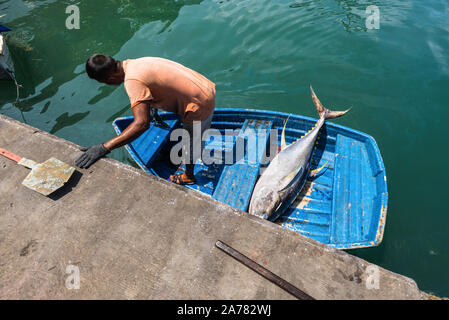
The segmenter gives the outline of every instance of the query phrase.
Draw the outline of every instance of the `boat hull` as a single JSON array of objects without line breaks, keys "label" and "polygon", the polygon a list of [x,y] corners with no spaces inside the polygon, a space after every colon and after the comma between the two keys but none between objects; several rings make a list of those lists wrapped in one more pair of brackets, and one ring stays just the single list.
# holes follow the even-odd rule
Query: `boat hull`
[{"label": "boat hull", "polygon": [[[378,146],[373,138],[365,133],[327,121],[321,130],[311,161],[311,170],[326,164],[326,169],[313,178],[308,178],[303,188],[297,191],[296,198],[280,217],[273,222],[283,227],[339,249],[348,249],[375,246],[382,241],[385,225],[388,199],[386,173]],[[296,115],[272,111],[243,109],[215,109],[211,127],[222,132],[226,130],[238,130],[249,119],[272,122],[272,129],[278,130],[276,139],[270,139],[271,143],[280,144],[280,137],[285,121],[289,117],[285,132],[287,145],[297,140],[313,127],[317,119]],[[142,169],[165,180],[178,169],[170,163],[167,155],[173,144],[167,140],[157,152],[147,147],[152,141],[143,139],[125,146],[129,153]],[[186,187],[199,191],[214,197],[224,171],[225,165],[205,165],[200,162],[195,167],[196,185]],[[132,122],[133,117],[115,119],[113,125],[118,135]],[[181,126],[180,122],[175,123],[177,115],[162,112],[161,117],[172,124],[174,128]],[[230,145],[222,144],[224,150]],[[267,145],[267,150],[274,150]],[[246,184],[243,179],[239,184]],[[158,154],[145,154],[153,152]]]}]

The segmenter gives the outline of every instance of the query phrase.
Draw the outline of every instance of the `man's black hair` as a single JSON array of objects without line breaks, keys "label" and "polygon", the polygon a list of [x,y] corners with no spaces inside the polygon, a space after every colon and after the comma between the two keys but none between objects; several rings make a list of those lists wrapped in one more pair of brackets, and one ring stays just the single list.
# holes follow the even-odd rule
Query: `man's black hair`
[{"label": "man's black hair", "polygon": [[106,80],[112,74],[117,73],[117,62],[112,57],[100,54],[94,54],[87,60],[86,65],[86,72],[90,78],[102,81]]}]

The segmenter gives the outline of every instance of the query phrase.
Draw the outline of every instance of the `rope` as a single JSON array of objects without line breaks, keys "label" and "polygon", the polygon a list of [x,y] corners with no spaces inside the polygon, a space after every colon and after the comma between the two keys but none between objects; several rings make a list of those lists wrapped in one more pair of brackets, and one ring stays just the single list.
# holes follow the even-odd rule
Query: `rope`
[{"label": "rope", "polygon": [[19,89],[22,88],[22,84],[21,86],[17,81],[17,80],[13,71],[8,68],[5,70],[9,73],[13,80],[16,86],[16,99],[14,103],[13,103],[14,105],[18,103],[20,98],[20,93]]}]

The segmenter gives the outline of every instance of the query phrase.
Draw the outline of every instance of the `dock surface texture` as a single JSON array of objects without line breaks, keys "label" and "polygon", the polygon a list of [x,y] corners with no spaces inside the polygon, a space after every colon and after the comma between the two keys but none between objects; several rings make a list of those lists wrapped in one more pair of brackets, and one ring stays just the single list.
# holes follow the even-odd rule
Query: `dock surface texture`
[{"label": "dock surface texture", "polygon": [[[112,159],[102,159],[88,169],[78,169],[67,185],[48,197],[28,189],[20,184],[30,170],[0,156],[0,299],[295,299],[291,295],[218,249],[215,244],[219,239],[316,299],[422,299],[426,296],[411,279],[376,266],[354,256],[319,243],[271,222],[251,216],[200,193],[163,180]],[[6,117],[0,114],[0,147],[38,162],[54,157],[74,166],[74,159],[81,154],[77,145]],[[78,273],[80,281],[78,290],[75,280]]]}]

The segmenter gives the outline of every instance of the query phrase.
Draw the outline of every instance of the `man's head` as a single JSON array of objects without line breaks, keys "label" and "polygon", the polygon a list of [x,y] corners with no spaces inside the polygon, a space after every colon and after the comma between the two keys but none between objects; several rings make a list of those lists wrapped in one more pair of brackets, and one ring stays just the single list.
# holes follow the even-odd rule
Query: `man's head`
[{"label": "man's head", "polygon": [[111,85],[118,85],[122,83],[124,78],[124,73],[120,61],[113,59],[112,57],[100,54],[94,54],[87,60],[86,65],[86,71],[89,77],[98,81],[104,83]]}]

